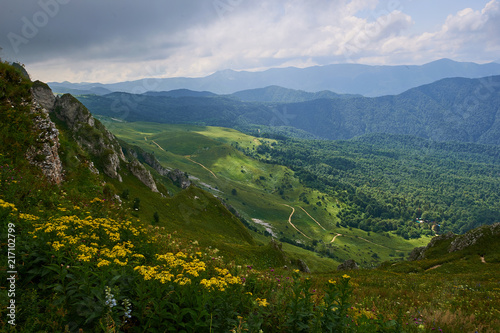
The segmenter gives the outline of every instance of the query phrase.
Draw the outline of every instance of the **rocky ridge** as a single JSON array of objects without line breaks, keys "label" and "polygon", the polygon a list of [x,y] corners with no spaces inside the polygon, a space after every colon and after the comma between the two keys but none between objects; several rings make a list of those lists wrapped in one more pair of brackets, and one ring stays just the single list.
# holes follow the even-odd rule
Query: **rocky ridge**
[{"label": "rocky ridge", "polygon": [[[58,97],[54,96],[53,92],[46,84],[39,81],[34,81],[32,89],[32,112],[37,114],[34,120],[36,129],[40,132],[39,138],[42,148],[34,147],[27,152],[28,159],[31,163],[40,167],[49,180],[58,184],[63,181],[63,168],[58,152],[59,146],[59,132],[54,122],[50,120],[50,113],[54,114],[67,127],[73,138],[81,148],[89,152],[98,162],[98,166],[104,174],[121,182],[123,177],[119,174],[124,164],[128,170],[144,184],[154,192],[159,192],[156,184],[150,172],[134,157],[126,158],[116,137],[110,132],[96,119],[90,113],[77,99],[68,94]],[[100,173],[93,161],[77,161],[81,163],[85,163],[94,174]],[[162,166],[155,160],[157,165]]]},{"label": "rocky ridge", "polygon": [[188,188],[191,184],[187,174],[179,169],[173,169],[163,167],[153,154],[147,152],[138,147],[131,148],[124,148],[126,155],[130,155],[134,158],[138,159],[139,161],[148,165],[162,176],[170,178],[172,182],[181,188],[184,189]]},{"label": "rocky ridge", "polygon": [[33,101],[30,112],[35,115],[34,120],[35,130],[39,133],[37,139],[37,147],[31,146],[26,153],[26,158],[30,163],[39,167],[44,175],[52,182],[58,184],[62,183],[64,176],[62,163],[58,151],[60,146],[59,139],[59,132],[54,123],[50,120],[48,107],[56,100],[53,94],[51,98],[43,93],[39,85],[34,85],[31,92]]},{"label": "rocky ridge", "polygon": [[451,232],[432,238],[428,245],[424,247],[416,247],[410,254],[408,260],[411,261],[426,259],[428,254],[428,251],[444,241],[451,240],[446,252],[451,253],[467,249],[477,245],[491,236],[496,237],[500,236],[500,223],[496,223],[491,225],[484,225],[468,232],[462,235],[457,235]]},{"label": "rocky ridge", "polygon": [[137,159],[134,160],[128,164],[128,168],[135,177],[136,177],[144,184],[154,192],[159,192],[156,184],[151,174]]},{"label": "rocky ridge", "polygon": [[475,245],[479,242],[484,238],[490,236],[500,236],[500,223],[494,223],[496,224],[482,226],[478,228],[471,230],[465,234],[456,237],[451,243],[448,252],[456,252]]}]

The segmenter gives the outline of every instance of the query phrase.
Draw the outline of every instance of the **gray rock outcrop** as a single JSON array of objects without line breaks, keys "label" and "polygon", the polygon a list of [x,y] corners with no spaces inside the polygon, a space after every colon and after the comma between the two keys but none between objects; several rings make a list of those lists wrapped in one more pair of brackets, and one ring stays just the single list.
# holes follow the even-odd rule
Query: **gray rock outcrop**
[{"label": "gray rock outcrop", "polygon": [[425,247],[420,247],[413,249],[409,256],[408,260],[410,261],[419,260],[425,259],[427,250],[432,247],[436,244],[436,242],[449,239],[454,237],[456,236],[453,232],[448,232],[448,233],[434,237],[431,240]]},{"label": "gray rock outcrop", "polygon": [[422,259],[424,258],[424,254],[426,247],[427,246],[421,246],[423,247],[418,247],[413,249],[410,253],[408,259],[409,261],[413,261]]},{"label": "gray rock outcrop", "polygon": [[437,241],[442,241],[454,238],[451,242],[447,250],[450,253],[463,250],[484,241],[484,238],[491,236],[500,236],[500,223],[496,223],[491,225],[485,225],[469,231],[462,235],[456,235],[451,232],[432,238],[428,245],[424,247],[420,247],[413,249],[409,256],[409,261],[426,259],[426,255],[428,250],[436,245]]},{"label": "gray rock outcrop", "polygon": [[357,264],[353,259],[348,259],[350,260],[347,260],[343,263],[338,266],[337,269],[338,270],[354,270],[359,269],[358,265]]},{"label": "gray rock outcrop", "polygon": [[57,117],[65,123],[73,133],[73,137],[81,147],[86,149],[93,155],[100,159],[103,172],[108,176],[122,181],[119,171],[121,162],[127,162],[120,145],[117,140],[99,121],[95,119],[85,107],[75,98],[68,94],[66,94],[61,97],[56,99],[54,106],[54,111]]},{"label": "gray rock outcrop", "polygon": [[302,259],[298,259],[297,262],[298,269],[302,272],[306,273],[310,273],[311,272],[308,266]]},{"label": "gray rock outcrop", "polygon": [[161,175],[170,178],[172,182],[181,188],[184,189],[188,188],[191,184],[191,183],[186,173],[178,169],[171,170],[173,169],[163,167],[153,154],[146,152],[139,148],[135,147],[126,149],[126,156],[137,159],[142,162],[148,165]]},{"label": "gray rock outcrop", "polygon": [[452,252],[458,251],[474,245],[484,237],[490,235],[500,235],[500,223],[496,223],[492,225],[485,225],[478,228],[472,230],[463,235],[458,236],[455,240],[451,243],[448,251],[451,253]]},{"label": "gray rock outcrop", "polygon": [[35,84],[32,90],[32,96],[31,113],[35,115],[33,120],[36,132],[38,133],[36,145],[30,147],[26,153],[26,158],[31,164],[39,167],[48,180],[59,185],[63,180],[63,168],[59,153],[60,142],[59,144],[59,132],[54,123],[50,120],[49,113],[50,108],[55,98],[50,89],[38,89]]},{"label": "gray rock outcrop", "polygon": [[188,188],[191,184],[191,182],[185,172],[182,171],[178,169],[171,170],[173,171],[168,172],[167,177],[168,177],[176,184],[183,189]]},{"label": "gray rock outcrop", "polygon": [[134,160],[128,164],[128,167],[132,174],[137,178],[144,184],[154,192],[159,192],[152,176],[150,172],[137,160]]},{"label": "gray rock outcrop", "polygon": [[33,84],[31,91],[33,99],[43,108],[49,112],[53,110],[56,99],[52,91],[49,86],[44,83],[36,80]]}]

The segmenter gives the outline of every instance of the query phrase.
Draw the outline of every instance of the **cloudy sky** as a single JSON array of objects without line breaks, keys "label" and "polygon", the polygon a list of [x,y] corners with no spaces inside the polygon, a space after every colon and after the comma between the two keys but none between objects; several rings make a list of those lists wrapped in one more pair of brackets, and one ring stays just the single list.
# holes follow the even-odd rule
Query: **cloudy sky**
[{"label": "cloudy sky", "polygon": [[276,67],[294,66],[299,67],[337,63],[355,63],[385,65],[410,64],[421,64],[442,58],[483,63],[500,60],[500,0],[143,0],[0,0],[0,59],[25,63],[32,77],[43,81],[98,82],[108,83],[150,77],[196,77],[208,75],[218,70],[228,69],[253,71]]}]

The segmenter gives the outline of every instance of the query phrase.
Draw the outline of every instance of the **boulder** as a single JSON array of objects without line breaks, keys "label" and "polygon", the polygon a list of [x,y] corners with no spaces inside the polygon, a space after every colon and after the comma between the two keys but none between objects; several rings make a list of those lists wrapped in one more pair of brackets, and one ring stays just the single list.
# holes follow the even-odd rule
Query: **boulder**
[{"label": "boulder", "polygon": [[340,270],[352,270],[359,269],[359,268],[357,264],[353,259],[348,259],[350,260],[347,260],[343,263],[338,266],[337,269]]},{"label": "boulder", "polygon": [[306,273],[310,273],[311,272],[308,266],[302,259],[298,259],[297,262],[298,269],[302,272]]}]

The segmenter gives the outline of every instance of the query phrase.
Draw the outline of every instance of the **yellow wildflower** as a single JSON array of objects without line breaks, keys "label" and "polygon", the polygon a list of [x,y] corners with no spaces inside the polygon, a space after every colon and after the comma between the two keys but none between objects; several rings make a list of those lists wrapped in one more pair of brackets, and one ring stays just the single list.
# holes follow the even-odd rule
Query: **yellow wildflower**
[{"label": "yellow wildflower", "polygon": [[65,245],[59,242],[60,241],[55,241],[52,243],[52,247],[57,251],[59,251],[59,249],[65,246]]},{"label": "yellow wildflower", "polygon": [[263,299],[257,298],[256,301],[257,302],[259,306],[266,307],[270,304],[269,303],[268,304],[267,299]]},{"label": "yellow wildflower", "polygon": [[155,279],[160,281],[162,283],[170,282],[174,276],[168,271],[161,271],[156,274]]},{"label": "yellow wildflower", "polygon": [[155,267],[147,266],[137,266],[133,269],[135,270],[144,277],[144,280],[151,280],[156,272],[156,268]]},{"label": "yellow wildflower", "polygon": [[20,213],[19,216],[22,219],[28,221],[35,221],[39,219],[39,218],[40,217],[29,214]]},{"label": "yellow wildflower", "polygon": [[14,204],[3,201],[5,200],[0,199],[0,208],[10,209],[14,211],[15,213],[17,210],[17,209]]},{"label": "yellow wildflower", "polygon": [[111,264],[111,262],[105,259],[99,259],[97,265],[97,267],[107,266]]},{"label": "yellow wildflower", "polygon": [[124,262],[123,262],[115,258],[113,262],[121,266],[126,266],[128,262],[127,258]]},{"label": "yellow wildflower", "polygon": [[191,282],[191,280],[189,278],[185,277],[178,277],[175,281],[174,279],[174,283],[178,283],[177,284],[182,286],[183,285],[190,284]]},{"label": "yellow wildflower", "polygon": [[137,253],[135,253],[131,256],[139,259],[145,259],[144,255]]}]

